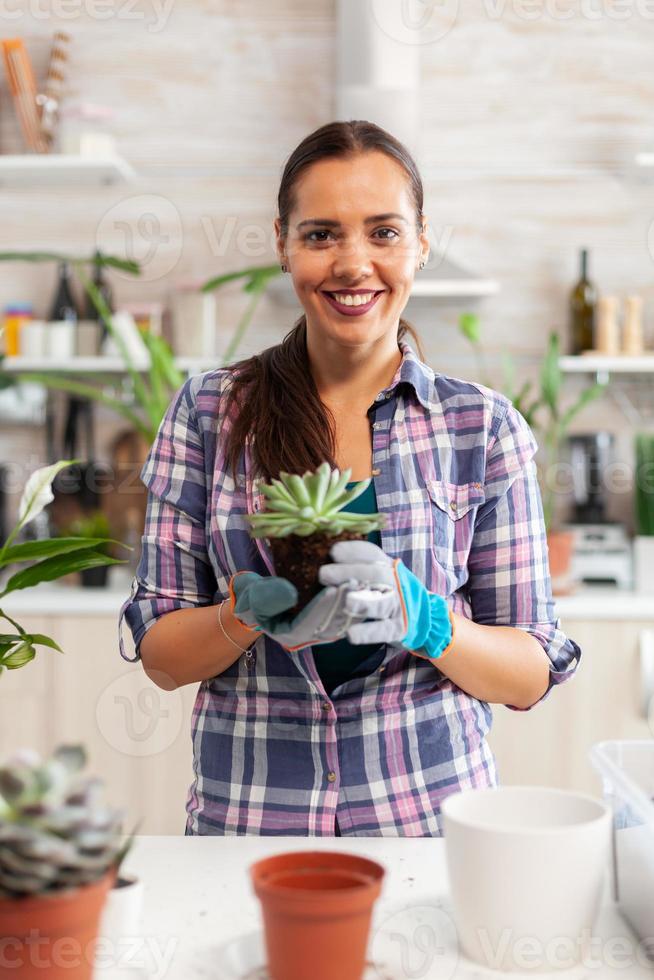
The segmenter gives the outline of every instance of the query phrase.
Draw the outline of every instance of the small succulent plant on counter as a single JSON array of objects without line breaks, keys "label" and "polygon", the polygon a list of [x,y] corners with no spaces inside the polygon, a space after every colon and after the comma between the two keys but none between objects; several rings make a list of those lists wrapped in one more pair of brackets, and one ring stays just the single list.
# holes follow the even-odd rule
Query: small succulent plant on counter
[{"label": "small succulent plant on counter", "polygon": [[276,574],[291,581],[298,590],[298,602],[292,613],[300,611],[322,588],[318,580],[318,570],[321,565],[330,561],[329,551],[332,545],[338,540],[364,540],[369,533],[385,526],[386,514],[359,514],[343,510],[364,492],[370,484],[370,479],[359,481],[354,487],[347,489],[352,468],[340,472],[338,468],[332,469],[326,461],[314,472],[307,471],[303,476],[283,472],[269,484],[259,483],[259,488],[266,498],[266,509],[257,514],[247,515],[252,537],[268,539],[273,556]]},{"label": "small succulent plant on counter", "polygon": [[0,901],[79,888],[102,877],[112,868],[117,869],[128,847],[122,841],[122,812],[108,808],[101,800],[102,782],[94,777],[82,777],[81,772],[86,762],[86,753],[81,745],[59,746],[49,759],[42,761],[38,754],[30,750],[19,751],[0,768]]}]

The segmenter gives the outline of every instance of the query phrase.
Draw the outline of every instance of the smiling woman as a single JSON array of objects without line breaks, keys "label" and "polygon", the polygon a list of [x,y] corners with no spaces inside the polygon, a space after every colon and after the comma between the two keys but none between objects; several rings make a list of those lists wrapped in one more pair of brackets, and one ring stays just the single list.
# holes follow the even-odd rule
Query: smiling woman
[{"label": "smiling woman", "polygon": [[[534,463],[536,441],[524,419],[504,396],[484,386],[435,372],[425,362],[419,339],[402,316],[416,271],[429,255],[421,178],[409,153],[392,135],[367,121],[333,122],[306,137],[286,162],[279,192],[275,234],[280,263],[290,274],[304,313],[282,342],[235,364],[188,379],[171,404],[141,474],[149,492],[143,550],[132,593],[123,608],[147,673],[164,689],[201,681],[193,719],[195,779],[188,795],[186,834],[437,836],[442,833],[440,803],[459,788],[496,785],[495,760],[486,739],[492,719],[489,701],[526,711],[575,673],[581,652],[554,617],[541,501]],[[328,645],[317,640],[302,612],[283,631],[296,639],[285,648],[270,630],[252,628],[253,609],[235,606],[234,578],[245,570],[268,581],[276,572],[265,539],[250,539],[247,517],[259,507],[258,480],[315,470],[324,462],[370,482],[356,509],[388,515],[376,539],[336,553],[320,570],[320,580],[371,588],[394,569],[392,599]],[[339,614],[349,589],[316,596]],[[404,339],[414,337],[420,357]]]}]

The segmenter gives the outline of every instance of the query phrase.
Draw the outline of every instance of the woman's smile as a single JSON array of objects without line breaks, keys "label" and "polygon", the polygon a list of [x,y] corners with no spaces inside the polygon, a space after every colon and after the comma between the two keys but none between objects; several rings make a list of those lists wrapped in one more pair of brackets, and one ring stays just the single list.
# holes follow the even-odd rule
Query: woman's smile
[{"label": "woman's smile", "polygon": [[376,304],[378,299],[385,290],[361,290],[333,291],[320,290],[321,294],[329,305],[339,313],[346,316],[360,316],[368,312]]}]

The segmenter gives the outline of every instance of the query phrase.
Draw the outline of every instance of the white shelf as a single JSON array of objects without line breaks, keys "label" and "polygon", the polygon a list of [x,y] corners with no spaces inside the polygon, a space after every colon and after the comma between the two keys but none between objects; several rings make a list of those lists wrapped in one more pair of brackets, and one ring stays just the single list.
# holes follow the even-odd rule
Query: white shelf
[{"label": "white shelf", "polygon": [[35,154],[0,155],[0,186],[38,186],[67,185],[76,187],[81,184],[92,185],[127,183],[133,181],[137,176],[132,167],[121,156],[99,157],[80,156],[69,154]]},{"label": "white shelf", "polygon": [[637,356],[621,355],[613,356],[596,354],[559,357],[559,366],[564,373],[583,373],[610,372],[614,373],[647,374],[654,373],[654,353],[647,353]]},{"label": "white shelf", "polygon": [[[91,374],[127,374],[122,358],[103,356],[76,357],[57,361],[50,358],[32,358],[18,356],[5,358],[1,370],[11,373],[33,372],[46,373]],[[203,358],[180,357],[175,359],[175,363],[179,370],[191,374],[215,369],[220,366],[219,362],[220,358]],[[142,359],[134,359],[134,365],[140,372],[148,372],[150,363]]]},{"label": "white shelf", "polygon": [[[443,299],[472,298],[493,295],[499,292],[499,282],[479,277],[469,272],[450,260],[442,258],[437,268],[431,271],[420,272],[416,275],[411,293],[411,298],[439,298]],[[273,279],[268,287],[271,292],[286,301],[298,303],[293,289],[290,274]]]}]

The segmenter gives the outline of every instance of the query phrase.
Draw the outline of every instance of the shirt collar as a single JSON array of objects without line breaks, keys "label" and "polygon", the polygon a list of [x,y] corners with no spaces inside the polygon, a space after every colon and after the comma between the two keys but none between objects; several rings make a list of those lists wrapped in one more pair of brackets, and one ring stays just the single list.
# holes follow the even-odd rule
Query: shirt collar
[{"label": "shirt collar", "polygon": [[389,386],[379,393],[385,396],[390,396],[401,382],[408,383],[413,389],[418,399],[427,410],[431,410],[435,407],[434,400],[430,397],[434,390],[435,375],[432,369],[420,360],[414,350],[404,339],[400,339],[397,344],[402,352],[402,360]]}]

